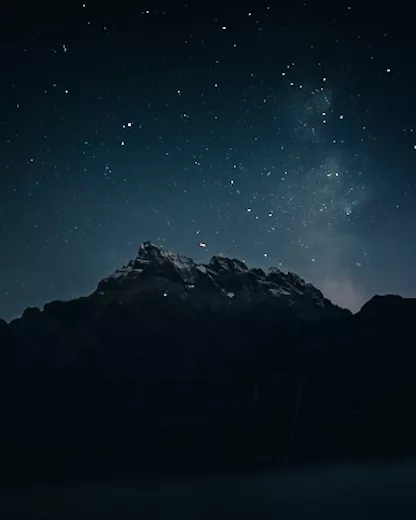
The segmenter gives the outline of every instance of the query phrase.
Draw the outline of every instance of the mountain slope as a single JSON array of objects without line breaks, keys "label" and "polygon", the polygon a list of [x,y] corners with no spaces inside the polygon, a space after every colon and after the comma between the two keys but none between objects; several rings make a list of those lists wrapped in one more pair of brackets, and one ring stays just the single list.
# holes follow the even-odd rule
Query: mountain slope
[{"label": "mountain slope", "polygon": [[321,315],[341,310],[324,297],[320,291],[293,273],[284,273],[277,268],[271,268],[266,272],[260,269],[250,269],[240,260],[221,255],[213,256],[208,264],[196,264],[192,259],[166,251],[149,242],[144,242],[140,248],[137,258],[98,284],[97,294],[103,295],[111,292],[120,302],[123,297],[130,298],[151,291],[157,291],[167,297],[171,297],[189,301],[199,307],[204,306],[214,308],[248,308],[263,303],[285,307],[295,307],[298,313]]},{"label": "mountain slope", "polygon": [[41,310],[27,308],[22,317],[8,324],[0,320],[0,404],[2,411],[0,446],[5,476],[23,466],[27,474],[41,466],[46,473],[94,468],[167,464],[191,459],[194,463],[249,464],[256,460],[274,463],[354,457],[411,453],[416,426],[416,410],[415,301],[394,296],[374,297],[355,316],[325,299],[321,292],[294,274],[275,269],[251,269],[239,260],[215,255],[208,264],[201,264],[144,242],[136,258],[99,283],[93,294],[67,302],[51,302]]}]

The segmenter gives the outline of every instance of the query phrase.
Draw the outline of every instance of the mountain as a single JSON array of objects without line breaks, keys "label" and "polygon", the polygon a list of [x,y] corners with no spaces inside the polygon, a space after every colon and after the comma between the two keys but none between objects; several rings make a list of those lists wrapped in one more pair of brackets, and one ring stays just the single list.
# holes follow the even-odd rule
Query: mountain
[{"label": "mountain", "polygon": [[161,294],[165,297],[189,302],[194,306],[200,308],[246,310],[261,304],[277,306],[283,308],[293,308],[299,313],[316,317],[342,311],[322,295],[320,291],[293,273],[284,273],[277,268],[271,268],[265,272],[261,269],[250,269],[240,260],[222,255],[213,256],[208,264],[197,264],[190,258],[172,253],[156,246],[150,242],[146,242],[140,247],[137,258],[98,284],[97,294],[115,299],[120,303],[141,297],[151,292]]},{"label": "mountain", "polygon": [[293,273],[285,273],[275,267],[265,270],[250,268],[238,259],[216,255],[205,265],[144,242],[135,259],[100,282],[93,294],[67,302],[57,301],[45,305],[43,310],[28,307],[20,318],[8,324],[0,320],[0,404],[2,412],[0,435],[1,473],[6,479],[24,474],[39,478],[40,467],[45,476],[119,468],[192,464],[247,465],[258,463],[276,464],[318,462],[343,458],[384,457],[412,453],[416,428],[416,389],[415,366],[416,300],[392,296],[374,296],[356,315],[331,303],[319,290]]}]

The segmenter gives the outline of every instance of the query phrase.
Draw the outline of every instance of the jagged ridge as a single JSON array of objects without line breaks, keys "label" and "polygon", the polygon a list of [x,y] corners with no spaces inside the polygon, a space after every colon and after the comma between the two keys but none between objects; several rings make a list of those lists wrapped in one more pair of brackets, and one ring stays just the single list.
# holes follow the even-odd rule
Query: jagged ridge
[{"label": "jagged ridge", "polygon": [[191,258],[172,253],[148,241],[142,244],[136,258],[98,284],[97,292],[102,295],[112,291],[117,291],[121,294],[127,291],[133,292],[145,287],[149,291],[149,278],[153,278],[155,282],[153,289],[157,288],[165,297],[170,295],[199,302],[209,300],[212,305],[246,306],[261,303],[277,304],[289,307],[296,307],[297,311],[320,312],[341,310],[334,305],[314,286],[293,273],[285,273],[276,267],[270,268],[266,271],[258,268],[249,268],[243,261],[223,255],[214,255],[207,264],[197,264]]},{"label": "jagged ridge", "polygon": [[318,290],[294,274],[274,268],[266,270],[248,268],[242,261],[217,254],[205,265],[145,242],[134,260],[101,282],[91,295],[66,302],[55,301],[45,305],[43,310],[30,308],[10,324],[0,320],[0,406],[3,415],[0,436],[3,476],[9,481],[11,472],[30,465],[37,476],[41,467],[53,473],[76,462],[81,468],[103,464],[133,464],[187,458],[197,461],[217,459],[221,463],[231,459],[246,463],[256,457],[277,463],[295,455],[298,460],[370,453],[383,454],[413,451],[416,432],[415,395],[416,352],[414,348],[416,301],[395,296],[373,297],[356,316],[331,304]]}]

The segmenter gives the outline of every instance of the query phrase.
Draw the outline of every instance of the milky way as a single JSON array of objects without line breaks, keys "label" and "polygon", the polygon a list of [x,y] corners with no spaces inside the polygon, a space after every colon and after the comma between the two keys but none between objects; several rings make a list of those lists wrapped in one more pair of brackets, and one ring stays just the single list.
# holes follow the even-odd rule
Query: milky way
[{"label": "milky way", "polygon": [[415,73],[412,64],[416,46],[410,13],[404,7],[393,16],[381,7],[369,9],[362,2],[333,5],[293,2],[288,6],[259,5],[249,8],[224,4],[222,8],[167,7],[156,2],[150,9],[104,8],[83,2],[55,12],[42,7],[17,13],[9,6],[1,21],[2,80],[0,88],[0,316],[10,320],[30,305],[42,306],[48,300],[73,298],[93,291],[98,281],[135,256],[140,243],[147,239],[203,263],[219,251],[243,259],[250,265],[264,267],[275,265],[295,272],[318,287],[335,302],[355,310],[375,293],[416,294],[414,260],[416,253],[416,131]]},{"label": "milky way", "polygon": [[362,266],[366,259],[365,243],[361,243],[354,234],[343,228],[343,224],[348,224],[353,215],[354,210],[364,204],[371,191],[360,168],[369,166],[362,154],[353,154],[346,152],[333,136],[332,127],[334,118],[344,120],[345,116],[338,113],[332,105],[332,91],[327,86],[327,79],[322,77],[322,87],[314,88],[309,85],[290,81],[289,84],[295,92],[290,94],[288,105],[288,119],[293,125],[293,132],[296,154],[295,158],[289,155],[286,169],[283,174],[276,199],[277,211],[289,214],[292,221],[290,231],[297,239],[297,243],[304,251],[303,261],[307,259],[314,264],[310,268],[310,276],[316,284],[322,288],[328,297],[355,310],[365,301],[365,295],[347,271],[343,269],[343,257],[351,251],[357,257],[356,266]]}]

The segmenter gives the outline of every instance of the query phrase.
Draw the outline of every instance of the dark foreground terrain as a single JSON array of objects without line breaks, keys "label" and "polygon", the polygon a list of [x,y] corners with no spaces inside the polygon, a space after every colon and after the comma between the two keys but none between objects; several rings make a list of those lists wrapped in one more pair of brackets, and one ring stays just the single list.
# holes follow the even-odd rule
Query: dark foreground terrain
[{"label": "dark foreground terrain", "polygon": [[[278,269],[250,269],[241,261],[216,255],[207,265],[197,265],[190,259],[163,250],[147,242],[142,245],[137,258],[100,283],[92,295],[67,302],[51,302],[42,309],[27,308],[22,317],[10,323],[0,322],[0,476],[3,487],[58,483],[122,474],[143,473],[144,468],[226,468],[240,471],[264,467],[283,468],[308,465],[395,459],[416,455],[416,301],[395,296],[375,296],[355,315],[330,303],[319,290],[292,273],[284,273]],[[103,500],[112,499],[103,492]]]},{"label": "dark foreground terrain", "polygon": [[414,519],[416,515],[415,484],[416,480],[416,466],[412,463],[370,466],[343,466],[297,472],[264,472],[256,474],[223,474],[170,476],[163,479],[151,477],[130,481],[87,482],[64,486],[43,487],[0,494],[0,514],[2,519],[98,519],[126,520],[131,519],[213,519],[268,519],[293,520],[309,518],[349,520],[382,519]]}]

